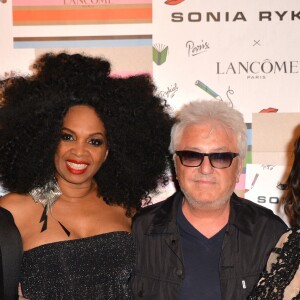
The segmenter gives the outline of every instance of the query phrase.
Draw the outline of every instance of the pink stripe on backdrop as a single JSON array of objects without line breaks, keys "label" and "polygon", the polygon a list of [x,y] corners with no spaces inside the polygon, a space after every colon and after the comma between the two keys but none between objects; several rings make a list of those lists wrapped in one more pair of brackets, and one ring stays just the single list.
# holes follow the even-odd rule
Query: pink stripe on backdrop
[{"label": "pink stripe on backdrop", "polygon": [[245,188],[245,184],[246,174],[242,173],[239,178],[239,182],[236,184],[235,189],[240,190],[244,190]]},{"label": "pink stripe on backdrop", "polygon": [[153,0],[113,0],[107,1],[107,3],[104,2],[106,1],[96,0],[82,0],[82,3],[83,2],[87,4],[79,4],[81,1],[79,0],[12,0],[12,5],[15,6],[60,6],[71,5],[75,6],[75,5],[71,3],[79,3],[76,5],[101,5],[122,4],[151,4]]},{"label": "pink stripe on backdrop", "polygon": [[126,77],[139,75],[143,74],[147,74],[151,76],[153,76],[151,75],[153,74],[148,71],[119,71],[115,70],[117,71],[113,71],[110,73],[112,77]]}]

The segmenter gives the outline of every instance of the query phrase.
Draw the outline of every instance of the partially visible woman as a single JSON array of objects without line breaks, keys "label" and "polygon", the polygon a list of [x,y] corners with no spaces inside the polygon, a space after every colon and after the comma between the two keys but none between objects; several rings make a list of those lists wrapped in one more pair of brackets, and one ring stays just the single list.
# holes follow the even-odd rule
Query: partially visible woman
[{"label": "partially visible woman", "polygon": [[294,160],[293,165],[285,186],[286,193],[283,199],[283,203],[285,211],[289,218],[292,228],[281,237],[269,258],[266,269],[262,274],[257,286],[253,290],[248,299],[251,300],[276,300],[280,299],[287,300],[300,300],[300,138],[299,136],[295,143],[294,150]]},{"label": "partially visible woman", "polygon": [[131,235],[131,217],[141,206],[141,199],[149,199],[151,193],[156,191],[157,185],[168,181],[167,166],[169,135],[172,121],[165,102],[154,95],[155,91],[154,85],[148,76],[137,76],[126,78],[111,78],[109,61],[78,54],[70,55],[66,53],[55,54],[47,53],[34,63],[34,76],[13,78],[3,88],[0,111],[0,182],[9,193],[0,199],[0,205],[11,213],[22,238],[24,252],[22,262],[20,278],[23,296],[30,299],[132,299],[128,283],[134,260],[134,247]]},{"label": "partially visible woman", "polygon": [[[13,300],[18,298],[17,290],[19,282],[19,274],[22,257],[22,242],[20,234],[14,222],[13,217],[10,212],[0,206],[0,300]],[[0,93],[1,95],[2,87],[7,83],[7,79],[0,81]],[[2,189],[1,192],[2,195]]]},{"label": "partially visible woman", "polygon": [[10,300],[17,299],[17,289],[19,281],[19,277],[20,265],[22,257],[22,243],[20,235],[13,221],[13,217],[8,211],[1,207],[0,208],[0,300]]}]

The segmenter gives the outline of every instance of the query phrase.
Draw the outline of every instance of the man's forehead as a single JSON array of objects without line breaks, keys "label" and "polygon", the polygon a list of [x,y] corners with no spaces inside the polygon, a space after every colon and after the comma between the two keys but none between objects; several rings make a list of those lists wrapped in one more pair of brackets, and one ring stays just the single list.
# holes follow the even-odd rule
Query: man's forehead
[{"label": "man's forehead", "polygon": [[206,120],[208,121],[204,121],[197,123],[192,123],[187,125],[184,129],[182,135],[188,135],[192,133],[199,135],[202,137],[208,137],[214,134],[218,134],[223,135],[230,137],[235,134],[233,130],[221,122],[216,120]]}]

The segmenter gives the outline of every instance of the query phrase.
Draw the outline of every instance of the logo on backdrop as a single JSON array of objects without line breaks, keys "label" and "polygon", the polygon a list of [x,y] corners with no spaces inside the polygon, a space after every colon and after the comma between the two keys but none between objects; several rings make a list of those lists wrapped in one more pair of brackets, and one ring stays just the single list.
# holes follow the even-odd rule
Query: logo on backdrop
[{"label": "logo on backdrop", "polygon": [[166,90],[163,90],[158,93],[158,96],[165,99],[169,99],[173,98],[176,93],[178,90],[179,89],[177,83],[175,83],[171,85],[166,88]]},{"label": "logo on backdrop", "polygon": [[187,41],[186,43],[186,47],[188,52],[188,56],[195,56],[207,51],[209,49],[210,49],[209,43],[203,40],[199,43],[200,42],[196,43],[192,41]]},{"label": "logo on backdrop", "polygon": [[224,21],[227,22],[244,21],[248,21],[243,13],[244,12],[208,12],[204,13],[200,12],[190,12],[186,13],[180,12],[173,12],[171,15],[171,21],[176,23],[185,22],[220,22]]},{"label": "logo on backdrop", "polygon": [[112,2],[109,0],[64,0],[64,5],[90,5],[109,4]]},{"label": "logo on backdrop", "polygon": [[287,61],[279,61],[267,59],[262,61],[258,60],[249,61],[223,62],[216,62],[216,74],[221,75],[245,75],[249,79],[266,79],[268,75],[275,74],[299,74],[299,69],[300,61],[295,60]]},{"label": "logo on backdrop", "polygon": [[[246,13],[240,11],[234,12],[223,11],[211,12],[213,11],[203,12],[199,11],[183,12],[176,11],[171,13],[171,21],[176,23],[185,22],[197,23],[202,22],[212,23],[217,22],[246,22],[248,21]],[[262,22],[281,21],[300,21],[300,11],[258,11],[257,14],[256,21]]]}]

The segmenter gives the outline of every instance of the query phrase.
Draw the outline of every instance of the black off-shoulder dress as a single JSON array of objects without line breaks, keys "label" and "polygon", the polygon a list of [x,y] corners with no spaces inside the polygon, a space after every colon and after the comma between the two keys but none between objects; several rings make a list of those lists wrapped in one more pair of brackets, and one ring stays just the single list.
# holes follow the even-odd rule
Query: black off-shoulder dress
[{"label": "black off-shoulder dress", "polygon": [[122,232],[113,232],[85,238],[73,240],[52,243],[43,245],[24,252],[20,279],[23,295],[30,300],[57,299],[64,299],[68,300],[77,299],[98,299],[113,300],[132,299],[129,287],[129,279],[133,266],[135,257],[133,240],[130,233],[121,231]]}]

